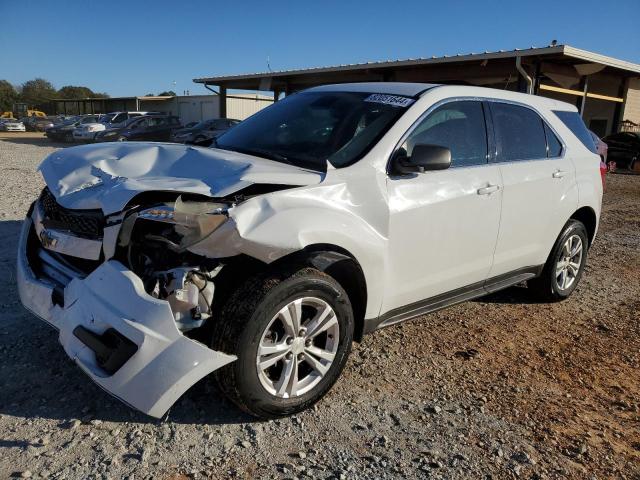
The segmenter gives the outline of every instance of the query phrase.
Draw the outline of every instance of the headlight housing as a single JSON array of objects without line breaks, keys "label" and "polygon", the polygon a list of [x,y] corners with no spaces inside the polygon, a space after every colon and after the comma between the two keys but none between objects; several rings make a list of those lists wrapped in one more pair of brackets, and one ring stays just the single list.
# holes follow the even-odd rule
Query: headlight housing
[{"label": "headlight housing", "polygon": [[142,210],[137,214],[137,218],[151,221],[160,222],[173,225],[173,229],[180,239],[179,243],[173,245],[182,251],[186,249],[210,235],[228,220],[227,212],[229,208],[228,204],[212,202],[185,202],[179,196],[174,204],[167,203]]}]

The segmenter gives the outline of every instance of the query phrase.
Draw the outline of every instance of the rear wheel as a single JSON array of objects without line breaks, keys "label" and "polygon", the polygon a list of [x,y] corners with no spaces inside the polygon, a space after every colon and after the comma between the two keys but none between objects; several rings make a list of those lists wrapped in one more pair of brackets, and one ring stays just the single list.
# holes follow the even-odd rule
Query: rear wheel
[{"label": "rear wheel", "polygon": [[128,140],[127,139],[125,136],[118,136],[116,140],[116,141],[120,142],[124,142]]},{"label": "rear wheel", "polygon": [[528,282],[528,286],[537,297],[544,301],[559,301],[568,298],[577,286],[581,278],[586,263],[588,247],[588,238],[586,228],[581,222],[571,219],[565,226],[562,232],[556,241],[540,276]]},{"label": "rear wheel", "polygon": [[309,407],[325,395],[340,375],[350,352],[354,326],[352,309],[347,294],[333,278],[312,268],[305,268],[288,273],[263,275],[248,282],[229,299],[213,329],[212,347],[238,357],[236,361],[216,371],[214,375],[224,393],[243,410],[258,417],[269,418],[293,414]]}]

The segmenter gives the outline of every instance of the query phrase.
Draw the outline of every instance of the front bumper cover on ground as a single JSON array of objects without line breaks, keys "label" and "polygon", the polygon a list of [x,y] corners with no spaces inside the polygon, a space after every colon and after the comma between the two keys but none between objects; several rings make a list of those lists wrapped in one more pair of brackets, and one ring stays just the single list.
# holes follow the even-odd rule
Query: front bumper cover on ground
[{"label": "front bumper cover on ground", "polygon": [[[176,326],[172,312],[168,303],[150,296],[145,291],[141,280],[119,262],[112,260],[104,263],[85,278],[72,278],[65,288],[63,306],[53,303],[54,283],[45,278],[38,278],[29,264],[27,253],[27,240],[33,226],[32,220],[28,217],[23,224],[17,261],[17,275],[20,298],[25,307],[59,330],[59,340],[66,352],[92,380],[105,390],[129,405],[151,416],[160,418],[186,390],[209,373],[235,360],[234,356],[211,350],[204,345],[182,335]],[[134,353],[112,374],[104,368],[104,362],[97,358],[94,344],[92,349],[79,338],[78,332],[88,331],[98,337],[113,330],[135,345]]]}]

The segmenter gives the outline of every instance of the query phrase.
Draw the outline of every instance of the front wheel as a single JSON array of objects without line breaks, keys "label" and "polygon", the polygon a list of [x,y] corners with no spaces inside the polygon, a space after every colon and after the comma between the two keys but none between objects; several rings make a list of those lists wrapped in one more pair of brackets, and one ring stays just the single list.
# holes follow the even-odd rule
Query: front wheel
[{"label": "front wheel", "polygon": [[258,417],[271,418],[293,414],[308,408],[325,395],[340,375],[350,352],[354,327],[352,308],[346,292],[332,277],[312,268],[303,268],[293,272],[262,275],[248,282],[231,296],[213,328],[212,348],[237,356],[237,360],[215,372],[215,377],[223,392],[243,410]]},{"label": "front wheel", "polygon": [[586,264],[588,247],[588,238],[585,226],[579,221],[571,219],[567,223],[556,241],[540,276],[540,277],[528,281],[528,286],[538,298],[544,301],[559,301],[568,298],[576,288],[581,278]]}]

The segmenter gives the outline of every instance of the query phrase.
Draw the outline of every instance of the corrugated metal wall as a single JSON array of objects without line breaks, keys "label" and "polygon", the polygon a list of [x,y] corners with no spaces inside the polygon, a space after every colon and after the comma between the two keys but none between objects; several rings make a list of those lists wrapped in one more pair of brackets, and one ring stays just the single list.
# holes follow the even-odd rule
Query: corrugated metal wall
[{"label": "corrugated metal wall", "polygon": [[622,116],[622,120],[629,120],[640,126],[640,79],[630,79],[629,82],[625,100],[624,111]]},{"label": "corrugated metal wall", "polygon": [[[183,124],[219,117],[220,116],[219,99],[218,95],[192,95],[190,96],[178,96],[168,100],[140,100],[140,109],[144,111],[156,111],[179,116]],[[272,97],[258,94],[232,94],[227,99],[227,117],[242,120],[273,103]]]},{"label": "corrugated metal wall", "polygon": [[242,120],[265,108],[273,103],[273,97],[257,94],[242,94],[238,95],[234,94],[227,97],[227,118]]}]

